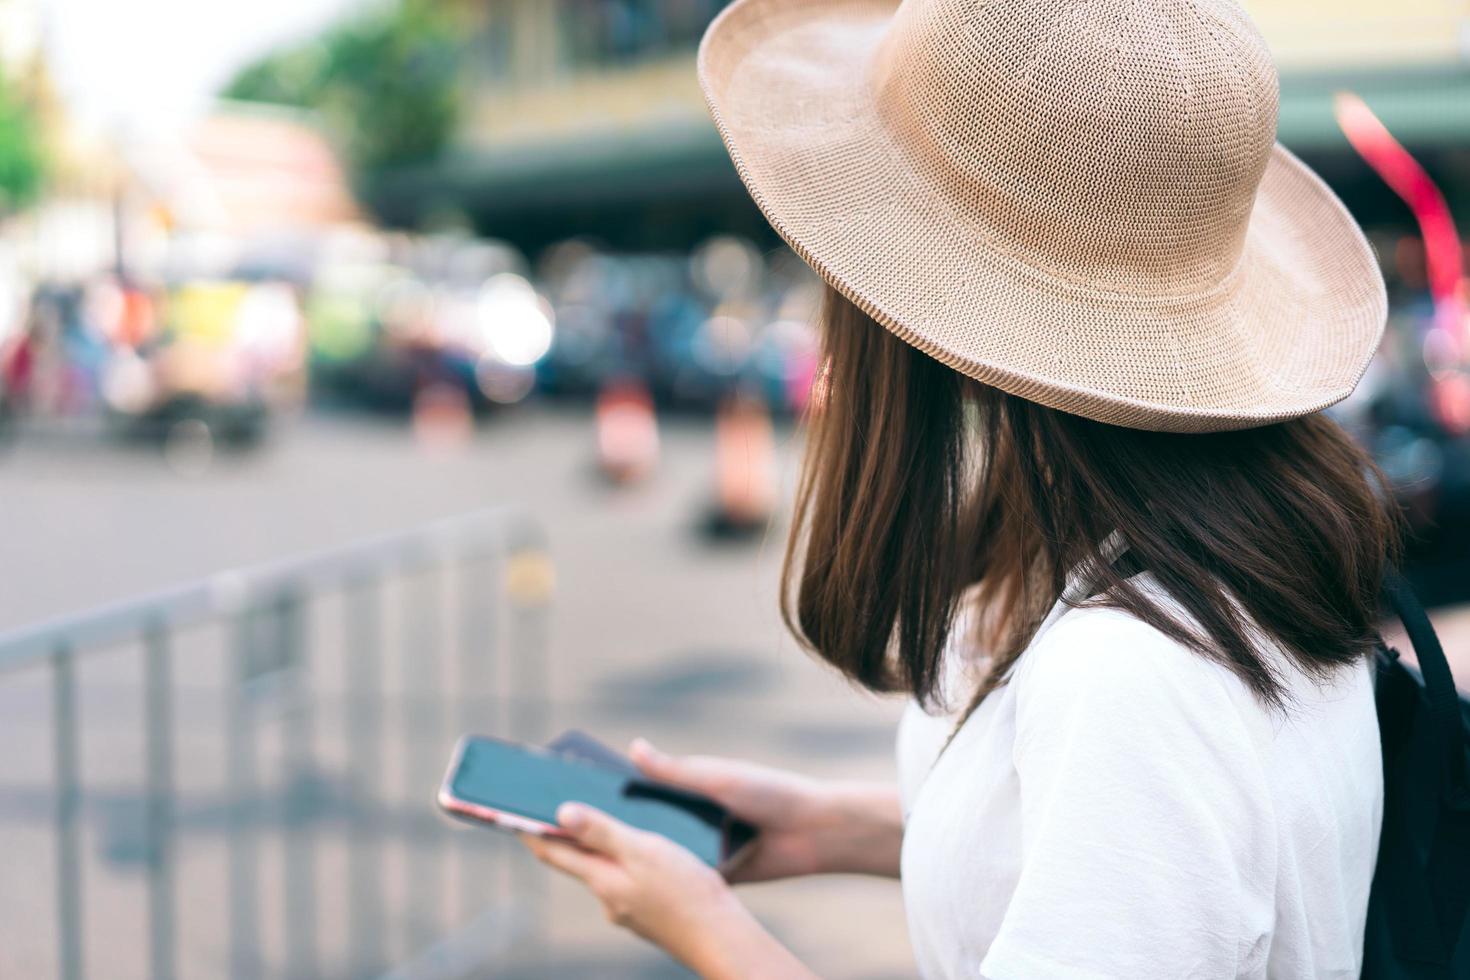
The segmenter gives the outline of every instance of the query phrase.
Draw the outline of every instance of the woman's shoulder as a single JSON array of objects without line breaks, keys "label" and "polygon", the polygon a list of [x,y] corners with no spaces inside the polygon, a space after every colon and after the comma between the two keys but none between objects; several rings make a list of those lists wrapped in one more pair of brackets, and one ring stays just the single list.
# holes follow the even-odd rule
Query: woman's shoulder
[{"label": "woman's shoulder", "polygon": [[[1282,720],[1233,670],[1129,612],[1115,607],[1086,604],[1064,610],[1032,643],[1017,663],[1013,677],[1018,700],[1059,704],[1084,701],[1095,706],[1115,706],[1144,726],[1188,723],[1204,711],[1218,718],[1230,716],[1264,736]],[[1283,682],[1290,708],[1310,709],[1314,701],[1371,698],[1371,679],[1364,685],[1368,670],[1345,670],[1330,680],[1306,677],[1268,636],[1260,634],[1258,652]],[[1187,632],[1199,629],[1190,616],[1150,576],[1140,576],[1136,584]]]},{"label": "woman's shoulder", "polygon": [[[1023,685],[1051,679],[1058,674],[1076,677],[1090,685],[1117,686],[1167,682],[1218,683],[1229,671],[1169,634],[1125,610],[1111,606],[1090,603],[1064,609],[1037,634],[1017,664],[1015,682]],[[1150,579],[1140,579],[1139,586],[1186,630],[1196,629],[1187,612]]]},{"label": "woman's shoulder", "polygon": [[[1102,713],[1115,711],[1143,729],[1194,728],[1194,719],[1207,715],[1223,720],[1232,717],[1249,728],[1262,723],[1268,711],[1242,679],[1224,665],[1126,610],[1097,603],[1065,608],[1034,640],[1018,661],[1012,678],[1019,704],[1054,711],[1080,709]],[[1151,577],[1143,575],[1134,582],[1187,632],[1198,629],[1193,620]],[[1260,654],[1270,662],[1286,667],[1275,645],[1262,636]]]}]

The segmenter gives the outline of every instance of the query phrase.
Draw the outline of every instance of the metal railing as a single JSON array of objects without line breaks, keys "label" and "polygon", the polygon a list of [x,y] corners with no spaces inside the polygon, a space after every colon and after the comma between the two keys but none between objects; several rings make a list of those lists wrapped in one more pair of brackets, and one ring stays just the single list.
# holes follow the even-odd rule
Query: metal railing
[{"label": "metal railing", "polygon": [[[49,671],[56,975],[67,980],[125,972],[89,959],[86,890],[91,862],[83,843],[104,835],[83,764],[89,723],[83,692],[89,658],[125,648],[140,656],[140,681],[113,687],[112,698],[137,701],[142,755],[137,848],[146,879],[146,976],[160,980],[219,973],[239,978],[385,975],[408,977],[462,976],[514,938],[532,949],[541,919],[541,875],[524,873],[525,862],[504,860],[500,835],[454,831],[434,811],[432,796],[456,733],[471,730],[539,740],[548,733],[547,618],[552,572],[541,528],[521,514],[497,509],[303,558],[222,573],[211,579],[0,635],[0,683],[33,670]],[[186,891],[190,906],[222,902],[228,912],[222,955],[190,945],[181,968],[179,860],[196,843],[225,851],[223,881],[207,877]],[[219,773],[196,761],[180,771],[180,674],[205,676],[202,634],[214,633],[223,680],[185,685],[220,696],[188,726],[191,742],[218,736]],[[340,883],[322,871],[322,847],[346,847],[345,876]],[[262,882],[266,848],[279,857],[279,881]],[[322,944],[345,909],[335,958]],[[386,864],[390,847],[403,858],[392,878]],[[397,788],[387,785],[391,760],[401,774]],[[389,908],[398,910],[398,928],[390,929]],[[216,786],[212,793],[180,784]],[[336,896],[323,898],[329,878]]]}]

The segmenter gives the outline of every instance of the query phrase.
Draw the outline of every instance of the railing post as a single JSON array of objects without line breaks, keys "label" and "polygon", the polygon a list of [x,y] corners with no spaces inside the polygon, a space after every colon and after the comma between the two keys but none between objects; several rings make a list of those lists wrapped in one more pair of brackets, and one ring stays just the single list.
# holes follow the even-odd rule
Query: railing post
[{"label": "railing post", "polygon": [[411,958],[434,941],[443,926],[445,827],[431,810],[439,776],[447,761],[445,683],[441,645],[445,632],[442,627],[444,568],[430,561],[408,580],[403,603],[403,640],[400,662],[402,692],[402,746],[404,793],[410,807],[424,818],[409,820],[408,843],[410,858],[405,867],[404,949]]},{"label": "railing post", "polygon": [[554,571],[549,554],[540,540],[517,541],[508,558],[505,591],[510,610],[509,645],[512,652],[511,693],[516,710],[512,716],[514,738],[539,741],[549,736],[552,697],[549,657],[549,605],[554,584]]},{"label": "railing post", "polygon": [[[498,641],[496,616],[499,594],[497,588],[497,561],[484,548],[461,554],[457,563],[458,665],[459,728],[461,733],[494,734],[497,728],[494,707],[502,692],[498,679]],[[459,834],[457,854],[461,925],[473,921],[483,907],[487,895],[495,895],[500,887],[496,864],[489,849],[500,843],[483,834]]]},{"label": "railing post", "polygon": [[55,817],[57,844],[57,882],[59,977],[63,980],[81,980],[83,969],[81,902],[80,829],[78,823],[80,803],[80,782],[77,715],[73,651],[63,643],[52,654],[53,697],[52,701],[55,786]]},{"label": "railing post", "polygon": [[[141,641],[147,927],[149,977],[173,980],[189,968],[179,947],[179,841],[189,828],[181,822],[174,662],[181,654],[179,630],[197,623],[224,623],[230,671],[223,703],[228,923],[227,971],[235,980],[258,980],[268,972],[314,978],[324,968],[357,976],[378,972],[401,941],[411,956],[427,945],[431,958],[481,956],[463,944],[467,936],[484,937],[486,920],[501,923],[507,873],[516,885],[510,909],[537,929],[544,916],[544,874],[526,861],[501,861],[509,846],[497,834],[448,832],[432,811],[432,791],[446,756],[448,727],[539,741],[548,734],[552,704],[546,655],[551,569],[539,528],[498,515],[476,517],[305,559],[253,568],[0,637],[0,670],[45,662],[50,666],[54,802],[57,972],[61,980],[81,980],[87,971],[84,887],[85,804],[77,658],[84,649]],[[346,726],[349,776],[348,965],[321,963],[315,846],[324,801],[305,623],[311,590],[347,586]],[[408,568],[431,569],[414,580],[429,595],[404,615],[402,750],[385,746],[384,582]],[[282,962],[262,949],[263,821],[283,818]],[[383,840],[387,832],[406,834],[410,858],[402,884],[406,928],[388,937]],[[284,695],[280,729],[285,793],[264,799],[261,730],[268,717],[261,695]],[[385,796],[385,751],[402,759],[409,804],[405,819]],[[433,933],[454,931],[453,943],[433,942]]]},{"label": "railing post", "polygon": [[284,936],[286,977],[305,980],[320,976],[317,959],[316,874],[313,822],[320,799],[315,762],[313,712],[309,659],[305,639],[305,607],[299,586],[291,585],[277,599],[274,607],[286,695],[282,727],[285,779],[283,806],[284,890]]},{"label": "railing post", "polygon": [[144,630],[145,666],[146,818],[151,976],[154,980],[172,980],[176,976],[174,854],[174,743],[170,651],[168,628],[163,620],[155,620]]},{"label": "railing post", "polygon": [[255,611],[247,605],[236,618],[233,655],[234,669],[226,706],[227,769],[231,799],[227,832],[229,844],[230,974],[234,980],[254,980],[262,974],[258,912],[258,785],[254,711],[247,685],[252,672],[256,620]]},{"label": "railing post", "polygon": [[377,837],[382,799],[380,790],[382,765],[380,712],[381,688],[381,631],[380,584],[376,578],[363,577],[349,583],[347,597],[346,652],[347,742],[352,800],[349,837],[348,900],[349,963],[351,976],[365,976],[381,969],[384,959],[383,931],[382,850]]},{"label": "railing post", "polygon": [[[511,694],[518,709],[513,716],[515,737],[540,742],[550,735],[552,697],[549,655],[549,608],[554,585],[554,570],[544,541],[535,529],[520,529],[507,560],[505,594],[509,607],[509,648],[511,652]],[[513,865],[513,890],[529,910],[526,945],[534,950],[540,950],[549,912],[545,871],[525,860]]]}]

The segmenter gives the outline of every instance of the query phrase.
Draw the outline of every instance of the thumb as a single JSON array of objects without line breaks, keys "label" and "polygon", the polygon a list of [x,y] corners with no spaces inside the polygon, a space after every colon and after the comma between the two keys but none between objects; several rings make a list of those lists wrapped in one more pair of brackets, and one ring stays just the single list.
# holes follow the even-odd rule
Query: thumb
[{"label": "thumb", "polygon": [[639,832],[618,820],[599,810],[581,803],[566,803],[558,808],[557,817],[558,824],[574,842],[586,849],[613,857],[625,855],[635,844]]}]

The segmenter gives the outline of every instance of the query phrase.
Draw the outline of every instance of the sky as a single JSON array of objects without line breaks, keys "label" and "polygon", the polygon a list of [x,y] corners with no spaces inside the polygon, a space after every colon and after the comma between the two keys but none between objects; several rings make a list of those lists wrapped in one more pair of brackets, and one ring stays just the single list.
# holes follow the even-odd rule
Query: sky
[{"label": "sky", "polygon": [[50,70],[62,97],[82,122],[106,128],[147,132],[173,129],[199,112],[240,67],[279,44],[306,37],[365,0],[29,0],[40,5],[43,41]]}]

